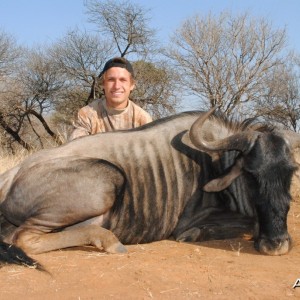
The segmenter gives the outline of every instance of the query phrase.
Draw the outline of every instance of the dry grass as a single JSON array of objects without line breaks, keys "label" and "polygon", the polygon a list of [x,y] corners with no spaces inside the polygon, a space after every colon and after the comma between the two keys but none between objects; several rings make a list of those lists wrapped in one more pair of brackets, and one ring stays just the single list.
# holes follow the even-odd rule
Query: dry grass
[{"label": "dry grass", "polygon": [[18,164],[19,163],[23,160],[29,155],[28,151],[24,150],[20,150],[17,154],[13,155],[0,150],[0,173],[2,173]]},{"label": "dry grass", "polygon": [[298,168],[299,168],[296,172],[293,178],[291,192],[292,197],[294,201],[300,201],[300,151],[296,151],[295,153],[294,151],[294,158],[297,164],[298,164]]}]

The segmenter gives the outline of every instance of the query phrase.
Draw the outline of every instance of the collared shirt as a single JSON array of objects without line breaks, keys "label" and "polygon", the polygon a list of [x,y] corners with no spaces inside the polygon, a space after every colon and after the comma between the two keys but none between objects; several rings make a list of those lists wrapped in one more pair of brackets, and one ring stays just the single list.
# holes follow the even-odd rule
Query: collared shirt
[{"label": "collared shirt", "polygon": [[82,108],[78,112],[77,117],[73,124],[74,129],[72,133],[69,138],[69,140],[72,140],[82,136],[90,135],[95,134],[100,132],[104,132],[125,129],[129,129],[138,127],[152,121],[152,119],[150,115],[140,107],[129,100],[127,107],[123,109],[114,109],[107,107],[105,99],[96,99],[88,105]]}]

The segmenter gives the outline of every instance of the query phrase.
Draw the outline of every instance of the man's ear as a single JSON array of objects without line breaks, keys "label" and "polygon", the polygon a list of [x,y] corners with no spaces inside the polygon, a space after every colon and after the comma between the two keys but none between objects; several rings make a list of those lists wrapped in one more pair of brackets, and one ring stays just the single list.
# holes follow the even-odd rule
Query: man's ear
[{"label": "man's ear", "polygon": [[131,82],[131,86],[130,91],[133,91],[135,89],[136,85],[136,82],[132,77]]}]

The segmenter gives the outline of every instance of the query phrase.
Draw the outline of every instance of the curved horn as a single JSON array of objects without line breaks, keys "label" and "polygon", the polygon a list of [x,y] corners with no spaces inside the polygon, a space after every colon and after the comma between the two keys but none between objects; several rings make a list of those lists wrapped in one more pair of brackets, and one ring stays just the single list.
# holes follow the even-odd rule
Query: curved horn
[{"label": "curved horn", "polygon": [[210,120],[209,117],[213,114],[217,107],[214,107],[206,113],[198,118],[194,123],[191,128],[189,134],[191,142],[199,149],[204,151],[211,152],[234,150],[242,151],[246,153],[250,151],[256,140],[259,134],[259,133],[254,131],[250,131],[232,134],[226,126],[217,119]]}]

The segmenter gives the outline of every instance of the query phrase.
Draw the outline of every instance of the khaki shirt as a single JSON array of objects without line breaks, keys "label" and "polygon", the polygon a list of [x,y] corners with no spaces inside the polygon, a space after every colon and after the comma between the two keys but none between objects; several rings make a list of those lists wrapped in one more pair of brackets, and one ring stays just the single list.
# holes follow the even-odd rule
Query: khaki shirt
[{"label": "khaki shirt", "polygon": [[72,140],[82,136],[90,135],[95,134],[100,132],[104,132],[125,129],[129,129],[138,127],[152,121],[152,119],[150,115],[140,107],[135,104],[129,100],[128,106],[124,109],[119,110],[106,107],[106,101],[103,99],[97,99],[92,102],[88,105],[82,108],[78,111],[77,118],[73,124],[74,128],[72,133],[69,138],[69,140]]}]

